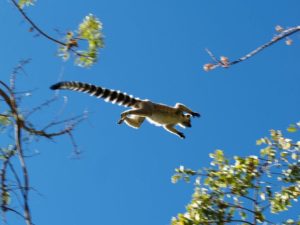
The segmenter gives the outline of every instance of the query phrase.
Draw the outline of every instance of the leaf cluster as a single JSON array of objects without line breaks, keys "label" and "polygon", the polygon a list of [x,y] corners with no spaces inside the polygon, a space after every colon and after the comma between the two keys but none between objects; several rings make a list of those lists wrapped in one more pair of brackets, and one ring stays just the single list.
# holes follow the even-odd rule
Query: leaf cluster
[{"label": "leaf cluster", "polygon": [[[102,32],[102,24],[94,15],[90,14],[84,18],[83,22],[79,24],[78,30],[74,33],[69,31],[65,37],[66,44],[60,47],[59,54],[64,60],[68,59],[70,55],[70,51],[72,51],[75,53],[76,57],[75,63],[80,66],[85,67],[89,67],[97,61],[98,57],[98,50],[104,47],[104,38]],[[79,42],[84,42],[82,41],[86,41],[88,46],[86,50],[78,50]]]},{"label": "leaf cluster", "polygon": [[[171,182],[175,183],[181,179],[186,181],[190,181],[192,177],[196,177],[195,186],[195,190],[191,201],[186,207],[186,212],[179,214],[171,220],[173,225],[224,224],[228,223],[251,224],[263,223],[276,224],[267,216],[271,214],[277,214],[287,210],[292,206],[292,202],[298,200],[300,196],[300,141],[296,142],[289,138],[284,137],[281,131],[277,130],[270,130],[270,137],[265,137],[258,140],[257,145],[262,146],[259,154],[245,157],[236,156],[232,159],[227,158],[224,154],[222,150],[217,150],[209,155],[212,159],[209,167],[198,171],[187,169],[182,166],[176,170]],[[296,221],[289,219],[281,222],[284,224],[300,224],[300,221]],[[299,123],[292,126],[298,127]]]}]

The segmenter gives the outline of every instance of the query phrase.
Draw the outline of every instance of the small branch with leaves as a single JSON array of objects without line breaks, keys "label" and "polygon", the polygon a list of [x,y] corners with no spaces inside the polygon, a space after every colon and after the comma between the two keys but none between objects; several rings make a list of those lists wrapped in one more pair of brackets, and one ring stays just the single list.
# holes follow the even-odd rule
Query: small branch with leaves
[{"label": "small branch with leaves", "polygon": [[[21,0],[18,2],[15,0],[10,0],[13,4],[21,14],[25,20],[31,25],[29,31],[32,32],[36,31],[40,35],[53,42],[59,45],[58,55],[65,60],[69,59],[71,53],[75,54],[75,63],[80,66],[84,67],[88,67],[93,65],[98,59],[99,49],[104,47],[104,38],[102,32],[102,24],[94,15],[90,14],[85,17],[82,23],[80,23],[77,32],[67,31],[63,41],[57,39],[49,35],[40,28],[33,20],[28,17],[23,8],[26,6],[33,5],[33,0]],[[88,43],[88,49],[84,50],[79,49],[80,43],[84,41]]]},{"label": "small branch with leaves", "polygon": [[231,62],[227,56],[221,56],[219,60],[210,50],[206,49],[207,53],[211,57],[212,61],[211,63],[208,63],[203,66],[204,71],[210,71],[215,69],[219,67],[223,68],[227,68],[231,67],[231,66],[244,61],[252,57],[270,46],[278,42],[283,39],[285,39],[285,41],[286,45],[290,45],[293,43],[292,38],[288,37],[300,31],[300,26],[297,26],[285,29],[278,25],[278,26],[275,27],[275,30],[279,33],[273,37],[270,41],[260,46],[254,50],[238,59]]}]

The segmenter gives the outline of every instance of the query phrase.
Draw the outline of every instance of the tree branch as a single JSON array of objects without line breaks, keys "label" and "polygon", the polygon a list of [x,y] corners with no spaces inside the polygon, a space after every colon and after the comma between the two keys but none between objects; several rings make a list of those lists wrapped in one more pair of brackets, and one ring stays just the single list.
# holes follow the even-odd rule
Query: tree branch
[{"label": "tree branch", "polygon": [[43,36],[48,39],[60,45],[64,46],[68,45],[67,44],[56,39],[50,36],[40,29],[26,14],[20,7],[16,1],[15,0],[11,0],[14,5],[22,15],[25,19],[26,20],[31,24],[31,26]]},{"label": "tree branch", "polygon": [[1,150],[3,153],[4,159],[1,171],[1,207],[3,214],[3,221],[6,222],[5,211],[6,213],[6,208],[8,204],[9,200],[9,195],[6,182],[7,180],[6,176],[7,174],[7,166],[9,163],[10,159],[13,155],[13,151],[11,151],[7,154],[6,154]]},{"label": "tree branch", "polygon": [[206,50],[214,62],[215,63],[209,63],[204,65],[204,67],[203,67],[205,71],[209,71],[219,67],[227,68],[231,66],[244,61],[252,57],[265,49],[283,39],[288,37],[297,32],[300,31],[300,26],[296,26],[294,27],[288,28],[284,30],[280,31],[280,33],[274,36],[271,40],[255,49],[249,53],[244,56],[243,56],[238,59],[231,62],[229,61],[227,57],[222,56],[220,60],[218,60],[207,48]]},{"label": "tree branch", "polygon": [[[15,0],[11,0],[14,5],[18,10],[24,18],[39,34],[43,36],[47,39],[62,46],[68,47],[70,45],[67,43],[65,43],[52,37],[46,33],[35,24],[26,14],[18,4]],[[72,48],[73,47],[68,48],[68,49],[76,55],[81,57],[85,57],[88,58],[88,56],[80,53]]]},{"label": "tree branch", "polygon": [[[22,143],[22,139],[23,131],[27,131],[31,134],[48,138],[65,134],[67,134],[71,140],[71,141],[76,153],[78,152],[78,148],[73,137],[72,132],[75,126],[85,118],[84,116],[76,117],[66,120],[60,123],[66,122],[66,127],[60,131],[49,133],[44,130],[36,130],[23,118],[18,109],[14,94],[11,88],[2,81],[0,79],[0,83],[4,88],[0,87],[0,96],[8,107],[11,114],[14,131],[14,136],[15,148],[8,153],[2,150],[2,155],[5,157],[3,161],[3,165],[1,170],[0,179],[1,184],[0,189],[2,196],[2,202],[0,206],[5,216],[5,211],[11,211],[16,213],[20,215],[18,211],[8,208],[8,204],[6,200],[8,195],[11,190],[7,188],[7,183],[6,174],[7,166],[9,166],[19,189],[22,197],[22,202],[19,203],[22,205],[24,215],[22,215],[27,225],[33,225],[32,218],[29,205],[29,198],[30,186],[28,169],[27,169]],[[21,168],[23,181],[20,179],[17,173],[11,163],[9,158],[16,152],[18,157]],[[45,102],[41,107],[46,105],[50,102]],[[35,108],[34,112],[35,111],[41,108]],[[3,217],[3,221],[5,221],[5,217]],[[51,125],[46,127],[49,128]]]},{"label": "tree branch", "polygon": [[18,154],[18,155],[22,170],[24,182],[24,190],[23,194],[24,204],[24,217],[27,225],[32,225],[31,215],[29,205],[29,177],[27,167],[24,158],[21,140],[21,131],[23,124],[23,123],[18,122],[21,120],[17,120],[17,121],[14,127],[15,131],[15,135],[16,147]]}]

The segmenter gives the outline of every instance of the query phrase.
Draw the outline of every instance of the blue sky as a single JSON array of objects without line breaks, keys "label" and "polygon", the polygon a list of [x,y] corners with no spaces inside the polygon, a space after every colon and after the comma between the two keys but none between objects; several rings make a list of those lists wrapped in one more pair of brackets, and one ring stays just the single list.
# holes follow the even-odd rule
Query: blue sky
[{"label": "blue sky", "polygon": [[[73,61],[63,62],[57,56],[57,46],[42,37],[36,37],[28,31],[29,27],[9,1],[0,1],[1,44],[0,65],[1,80],[8,82],[11,71],[20,59],[32,58],[31,63],[25,67],[26,74],[19,74],[16,87],[20,90],[34,90],[32,95],[23,100],[21,107],[25,111],[52,97],[54,92],[48,89],[50,85],[60,80],[73,80],[92,83],[126,92],[135,96],[171,105],[180,102],[201,113],[202,117],[194,119],[192,128],[184,130],[187,139],[182,140],[158,127],[145,123],[138,131],[117,123],[120,114],[125,108],[110,104],[83,94],[61,91],[59,101],[31,117],[31,121],[39,128],[54,117],[66,118],[88,110],[90,114],[88,119],[77,127],[74,134],[82,154],[79,160],[69,159],[73,149],[68,138],[61,137],[52,142],[42,140],[27,147],[28,154],[37,153],[35,157],[27,158],[31,177],[31,184],[38,192],[31,193],[30,200],[34,222],[42,225],[123,224],[140,225],[169,224],[171,217],[183,211],[193,191],[192,184],[171,184],[170,178],[175,168],[181,165],[197,169],[209,165],[208,154],[216,149],[223,149],[228,156],[257,154],[259,149],[255,144],[256,139],[268,135],[269,129],[284,129],[291,123],[299,121],[299,85],[300,33],[293,36],[294,44],[288,47],[282,42],[275,45],[250,60],[225,70],[221,69],[207,73],[202,70],[202,65],[211,61],[204,49],[208,48],[217,55],[224,55],[232,59],[242,56],[270,39],[275,33],[275,26],[291,27],[300,24],[299,0],[282,1],[260,0],[242,1],[192,0],[188,1],[166,0],[139,1],[135,0],[63,1],[36,1],[36,6],[26,9],[27,13],[42,29],[56,38],[61,38],[55,29],[62,31],[76,30],[77,26],[89,12],[95,15],[104,23],[105,47],[100,53],[100,61],[90,69],[75,67]],[[62,107],[65,95],[69,100],[62,115],[57,113]],[[13,224],[22,224],[20,219]],[[1,138],[3,142],[8,143],[5,138]]]}]

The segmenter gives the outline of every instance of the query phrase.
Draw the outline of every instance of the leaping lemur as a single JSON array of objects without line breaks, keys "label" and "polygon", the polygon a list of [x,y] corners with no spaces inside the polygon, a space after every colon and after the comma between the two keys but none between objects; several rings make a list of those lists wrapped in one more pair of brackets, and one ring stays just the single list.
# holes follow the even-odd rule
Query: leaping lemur
[{"label": "leaping lemur", "polygon": [[131,109],[123,112],[119,121],[118,124],[122,124],[124,122],[128,125],[134,128],[139,128],[146,118],[149,122],[158,126],[163,126],[165,130],[166,130],[180,137],[181,138],[185,138],[184,134],[176,130],[175,126],[178,125],[184,128],[187,127],[191,127],[191,117],[200,117],[199,113],[194,112],[181,103],[177,103],[174,107],[169,106],[152,102],[146,99],[142,100],[122,92],[108,89],[90,84],[78,82],[70,81],[72,82],[60,82],[55,84],[50,87],[53,90],[60,89],[64,89],[88,93],[92,96],[99,98],[103,98],[105,101],[118,104],[127,107],[131,107]]}]

